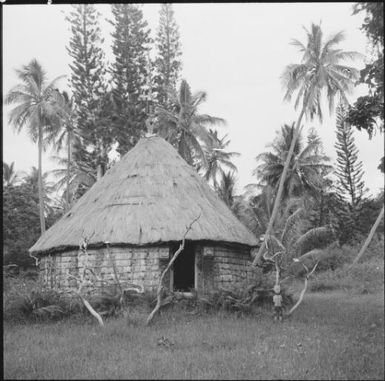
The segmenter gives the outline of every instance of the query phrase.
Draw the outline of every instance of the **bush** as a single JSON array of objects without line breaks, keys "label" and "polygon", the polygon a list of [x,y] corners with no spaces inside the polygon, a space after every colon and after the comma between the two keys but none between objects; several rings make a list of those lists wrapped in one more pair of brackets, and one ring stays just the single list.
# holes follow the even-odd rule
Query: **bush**
[{"label": "bush", "polygon": [[[252,282],[250,279],[240,286],[229,289],[218,289],[204,290],[197,292],[192,292],[190,296],[185,296],[180,293],[175,293],[165,290],[162,299],[162,309],[169,309],[193,312],[194,313],[214,313],[220,311],[232,312],[249,314],[254,312],[255,308],[269,308],[273,306],[273,296],[274,276],[271,274],[263,274],[260,269],[255,269]],[[283,306],[290,306],[293,302],[292,296],[286,288],[281,288],[281,294],[283,298]],[[147,306],[153,308],[156,302],[156,294],[151,294],[136,296],[137,299],[147,298],[148,303]]]},{"label": "bush", "polygon": [[[333,271],[347,264],[351,264],[364,243],[366,237],[361,237],[361,239],[354,244],[340,246],[336,243],[332,244],[325,249],[325,255],[318,265],[317,268],[317,272],[329,270]],[[381,258],[383,258],[384,248],[384,234],[376,234],[373,238],[367,250],[361,260],[363,263],[369,261]]]},{"label": "bush", "polygon": [[56,320],[81,311],[79,302],[69,296],[43,286],[37,281],[31,278],[27,275],[15,277],[9,276],[5,277],[3,283],[4,287],[3,300],[3,319],[6,321],[21,322],[41,320]]},{"label": "bush", "polygon": [[372,259],[369,261],[359,263],[352,267],[348,264],[342,265],[344,266],[333,271],[331,270],[326,271],[316,274],[309,284],[309,291],[316,292],[334,290],[353,290],[362,293],[375,293],[383,287],[384,281],[383,275],[384,273],[384,264],[383,260],[377,259]]}]

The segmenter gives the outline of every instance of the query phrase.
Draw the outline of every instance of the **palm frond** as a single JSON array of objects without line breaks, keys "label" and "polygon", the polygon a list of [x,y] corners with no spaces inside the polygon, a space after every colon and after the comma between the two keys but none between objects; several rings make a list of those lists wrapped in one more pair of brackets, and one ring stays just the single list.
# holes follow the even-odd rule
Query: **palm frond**
[{"label": "palm frond", "polygon": [[318,227],[311,229],[297,239],[293,246],[295,247],[297,251],[300,256],[309,251],[322,245],[326,245],[332,238],[331,229],[327,226],[321,226],[323,227]]},{"label": "palm frond", "polygon": [[281,235],[281,240],[282,244],[286,247],[288,246],[289,240],[292,235],[294,230],[297,226],[299,219],[303,217],[304,213],[304,209],[303,208],[299,208],[287,218],[284,228]]},{"label": "palm frond", "polygon": [[338,44],[344,40],[345,38],[345,33],[344,31],[340,31],[327,39],[326,43],[325,43],[322,51],[321,58],[322,60],[329,52],[330,48]]}]

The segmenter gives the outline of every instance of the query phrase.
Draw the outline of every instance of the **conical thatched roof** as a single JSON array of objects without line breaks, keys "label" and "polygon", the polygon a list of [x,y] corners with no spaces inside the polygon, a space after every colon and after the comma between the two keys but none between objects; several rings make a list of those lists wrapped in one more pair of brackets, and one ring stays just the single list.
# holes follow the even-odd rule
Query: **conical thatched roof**
[{"label": "conical thatched roof", "polygon": [[112,245],[121,244],[142,245],[181,240],[189,224],[200,214],[200,218],[193,225],[186,238],[190,240],[205,240],[244,244],[250,246],[255,246],[257,242],[253,235],[232,213],[225,204],[198,174],[184,161],[170,144],[159,136],[143,138],[88,191],[63,217],[44,233],[29,252],[42,252],[53,249],[62,249],[68,247],[78,247],[83,236],[91,237],[88,245],[108,242]]}]

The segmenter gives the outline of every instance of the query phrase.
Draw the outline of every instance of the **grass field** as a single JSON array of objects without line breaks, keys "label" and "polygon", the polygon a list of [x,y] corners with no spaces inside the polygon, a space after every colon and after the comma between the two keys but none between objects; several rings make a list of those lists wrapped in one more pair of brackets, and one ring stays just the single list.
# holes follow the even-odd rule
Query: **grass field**
[{"label": "grass field", "polygon": [[[341,292],[307,294],[304,302],[291,318],[282,323],[274,322],[268,314],[240,318],[229,314],[197,316],[167,311],[157,318],[152,327],[143,327],[138,317],[129,323],[124,318],[108,321],[105,328],[101,329],[92,322],[65,321],[47,324],[12,325],[7,322],[4,327],[4,376],[8,379],[88,379],[153,378],[266,379],[384,379],[384,332],[383,291],[378,294],[354,295]],[[168,346],[157,344],[162,335],[172,343]]]}]

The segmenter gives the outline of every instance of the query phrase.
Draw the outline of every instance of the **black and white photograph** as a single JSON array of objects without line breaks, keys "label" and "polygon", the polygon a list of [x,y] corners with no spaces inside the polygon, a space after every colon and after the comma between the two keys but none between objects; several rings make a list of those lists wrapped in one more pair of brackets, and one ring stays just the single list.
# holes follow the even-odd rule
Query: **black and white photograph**
[{"label": "black and white photograph", "polygon": [[376,2],[77,3],[48,1],[24,2],[1,0],[3,229],[3,376],[4,380],[139,379],[384,380],[384,3]]}]

